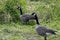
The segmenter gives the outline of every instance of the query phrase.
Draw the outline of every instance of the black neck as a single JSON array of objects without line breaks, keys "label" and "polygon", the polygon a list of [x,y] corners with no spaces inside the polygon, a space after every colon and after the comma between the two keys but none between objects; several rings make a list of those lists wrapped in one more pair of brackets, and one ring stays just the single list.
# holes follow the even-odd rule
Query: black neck
[{"label": "black neck", "polygon": [[36,23],[37,24],[39,25],[39,23],[37,15],[35,15]]},{"label": "black neck", "polygon": [[21,7],[20,9],[20,14],[22,15],[23,14],[22,9]]}]

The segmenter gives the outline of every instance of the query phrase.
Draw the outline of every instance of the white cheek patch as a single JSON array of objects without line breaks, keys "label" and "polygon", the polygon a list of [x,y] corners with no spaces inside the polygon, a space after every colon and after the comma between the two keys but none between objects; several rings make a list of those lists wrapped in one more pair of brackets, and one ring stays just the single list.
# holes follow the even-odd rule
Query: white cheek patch
[{"label": "white cheek patch", "polygon": [[36,30],[39,26],[38,23],[37,25],[36,23]]},{"label": "white cheek patch", "polygon": [[36,15],[35,13],[34,16]]}]

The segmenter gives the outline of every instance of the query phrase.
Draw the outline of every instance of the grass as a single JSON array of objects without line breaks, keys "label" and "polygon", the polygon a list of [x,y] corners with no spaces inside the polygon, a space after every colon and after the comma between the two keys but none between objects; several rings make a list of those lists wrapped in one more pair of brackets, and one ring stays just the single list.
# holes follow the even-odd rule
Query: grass
[{"label": "grass", "polygon": [[[11,24],[0,24],[0,40],[44,40],[42,36],[37,35],[36,31],[35,31],[35,25],[34,24],[31,24],[31,25],[22,25],[22,24],[18,24],[18,23],[11,23]],[[41,2],[29,2],[29,1],[27,1],[27,4],[26,4],[27,6],[26,6],[26,10],[25,10],[25,8],[23,8],[23,11],[26,11],[26,13],[38,12],[37,13],[40,13],[38,14],[40,18],[41,16],[40,14],[42,13],[42,18],[44,17],[45,18],[45,14],[52,11],[52,13],[60,13],[60,9],[59,8],[60,6],[59,5],[60,5],[60,1],[59,0],[58,1],[56,1],[56,4],[54,0],[51,0],[52,2],[50,2],[50,0],[49,1],[41,1]],[[53,35],[49,35],[47,38],[48,40],[60,40],[60,20],[59,19],[60,19],[60,17],[59,18],[58,17],[56,21],[53,21],[49,23],[46,23],[44,22],[43,23],[41,22],[41,24],[42,26],[47,26],[47,27],[58,31],[56,36]],[[0,3],[2,5],[0,6],[0,12],[1,10],[4,10],[5,4],[6,3],[6,0],[5,1],[4,0],[3,1],[1,0],[0,2],[2,3]],[[54,6],[55,5],[56,7],[54,12],[52,10],[53,10],[51,6]],[[21,2],[21,0],[20,1],[21,3],[22,3],[22,6],[25,6],[25,4],[23,2]],[[53,4],[55,4],[53,5]],[[24,5],[23,5],[24,4]],[[40,20],[41,21],[41,20]]]},{"label": "grass", "polygon": [[[11,24],[3,24],[2,25],[0,24],[0,40],[43,40],[43,37],[38,35],[37,34],[35,30],[35,25],[34,24],[33,25],[31,24],[31,25],[21,25],[21,24],[17,24],[17,23],[15,24],[15,23],[11,23]],[[27,1],[27,4],[26,4],[27,6],[26,6],[27,9],[25,10],[27,13],[31,13],[36,11],[38,13],[39,10],[39,14],[38,14],[41,17],[40,13],[42,12],[43,15],[45,15],[46,11],[48,12],[49,11],[51,12],[52,8],[51,8],[52,2],[50,4],[47,4],[47,5],[46,4],[47,2],[29,2]],[[54,22],[48,23],[46,24],[46,23],[41,23],[42,26],[47,26],[48,28],[51,28],[58,31],[57,33],[58,35],[56,35],[56,37],[53,35],[48,36],[48,38],[47,38],[48,40],[60,40],[60,27],[59,26],[60,26],[60,22],[59,21],[53,21]],[[3,8],[5,5],[1,5]],[[23,3],[22,3],[22,6],[25,6],[25,5],[23,5]],[[2,2],[4,4],[5,3],[5,1],[4,2]],[[0,8],[0,10],[2,10],[2,8]],[[24,10],[25,8],[23,9]],[[20,1],[21,2],[21,1]],[[59,3],[58,3],[59,4]],[[46,6],[45,5],[46,5]],[[58,5],[57,6],[58,6]]]},{"label": "grass", "polygon": [[[21,25],[17,23],[15,24],[16,23],[12,23],[10,24],[0,24],[0,40],[44,40],[42,36],[37,35],[36,31],[35,30],[35,25]],[[46,38],[49,40],[60,40],[60,26],[59,28],[60,24],[59,26],[60,22],[58,21],[54,21],[50,23],[45,24],[47,23],[41,23],[41,25],[46,26],[48,26],[48,28],[51,28],[58,31],[56,36],[54,35],[50,35]]]}]

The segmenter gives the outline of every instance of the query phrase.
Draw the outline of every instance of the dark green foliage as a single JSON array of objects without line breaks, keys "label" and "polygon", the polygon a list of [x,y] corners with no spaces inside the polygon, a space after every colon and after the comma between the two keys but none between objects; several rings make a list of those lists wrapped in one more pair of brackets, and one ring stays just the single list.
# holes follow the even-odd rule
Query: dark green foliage
[{"label": "dark green foliage", "polygon": [[[8,22],[9,23],[9,22],[19,22],[20,21],[20,13],[18,12],[17,7],[21,5],[22,7],[26,7],[22,5],[25,5],[25,2],[23,0],[7,0],[7,1],[2,1],[2,2],[5,2],[4,5],[2,4],[0,9],[0,15],[1,15],[1,17],[0,17],[0,23],[3,23],[4,22],[4,23],[7,23]],[[2,8],[2,7],[4,7]],[[2,15],[4,15],[2,16]],[[5,16],[3,17],[3,16]],[[24,4],[23,4],[24,3]],[[3,5],[3,6],[2,5]]]},{"label": "dark green foliage", "polygon": [[6,3],[6,9],[9,13],[12,18],[11,22],[12,21],[17,22],[19,19],[19,15],[17,11],[16,10],[16,6],[15,8],[13,7],[17,5],[14,5],[18,2],[13,0],[8,0]]}]

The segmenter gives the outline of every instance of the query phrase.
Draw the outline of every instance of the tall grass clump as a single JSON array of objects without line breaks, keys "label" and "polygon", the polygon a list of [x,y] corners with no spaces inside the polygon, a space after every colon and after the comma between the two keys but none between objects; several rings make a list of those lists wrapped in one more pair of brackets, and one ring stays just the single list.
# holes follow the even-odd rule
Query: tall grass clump
[{"label": "tall grass clump", "polygon": [[2,1],[0,8],[0,16],[1,14],[0,20],[1,22],[0,23],[4,23],[2,22],[6,23],[15,22],[19,22],[20,20],[20,16],[19,18],[20,14],[19,11],[17,9],[18,6],[26,7],[24,6],[26,5],[24,0],[8,0],[4,1],[0,0]]}]

